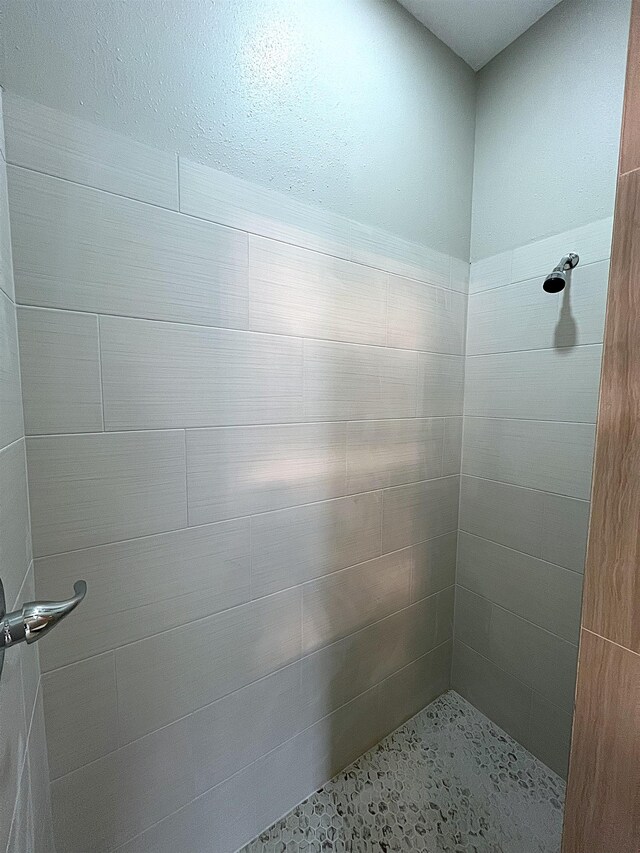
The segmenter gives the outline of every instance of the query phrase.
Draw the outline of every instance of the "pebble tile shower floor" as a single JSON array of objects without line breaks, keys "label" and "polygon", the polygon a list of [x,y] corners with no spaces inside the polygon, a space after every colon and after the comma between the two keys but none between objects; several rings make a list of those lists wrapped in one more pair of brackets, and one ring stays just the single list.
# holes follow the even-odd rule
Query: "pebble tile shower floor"
[{"label": "pebble tile shower floor", "polygon": [[559,853],[565,782],[452,690],[436,700],[245,847],[241,853],[281,853],[287,851],[354,853],[505,853]]}]

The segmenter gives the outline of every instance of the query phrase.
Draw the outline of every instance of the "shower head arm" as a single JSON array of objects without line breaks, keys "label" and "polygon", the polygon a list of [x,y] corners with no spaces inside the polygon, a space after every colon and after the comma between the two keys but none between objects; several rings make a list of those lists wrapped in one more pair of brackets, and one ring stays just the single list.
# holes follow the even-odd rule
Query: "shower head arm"
[{"label": "shower head arm", "polygon": [[575,253],[572,252],[562,257],[558,265],[554,269],[554,271],[567,271],[572,269],[576,267],[579,260],[579,256]]}]

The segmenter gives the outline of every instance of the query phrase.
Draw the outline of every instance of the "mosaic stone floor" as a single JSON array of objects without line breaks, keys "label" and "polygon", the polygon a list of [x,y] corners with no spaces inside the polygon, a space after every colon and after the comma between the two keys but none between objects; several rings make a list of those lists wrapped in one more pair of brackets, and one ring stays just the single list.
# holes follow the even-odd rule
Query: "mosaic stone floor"
[{"label": "mosaic stone floor", "polygon": [[243,849],[242,853],[282,853],[286,851],[310,853],[453,853],[559,853],[565,783],[526,750],[451,690],[403,725]]}]

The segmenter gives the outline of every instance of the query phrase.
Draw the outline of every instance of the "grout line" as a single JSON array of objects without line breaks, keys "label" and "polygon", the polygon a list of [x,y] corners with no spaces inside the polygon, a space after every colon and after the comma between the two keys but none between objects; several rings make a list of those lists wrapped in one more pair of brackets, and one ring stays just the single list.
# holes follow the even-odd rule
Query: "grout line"
[{"label": "grout line", "polygon": [[511,355],[521,353],[544,353],[549,352],[558,353],[564,350],[568,352],[591,347],[598,347],[602,348],[603,344],[602,338],[601,340],[586,343],[573,345],[562,347],[541,347],[525,348],[509,350],[502,350],[478,353],[468,353],[465,358],[488,358],[499,355]]}]

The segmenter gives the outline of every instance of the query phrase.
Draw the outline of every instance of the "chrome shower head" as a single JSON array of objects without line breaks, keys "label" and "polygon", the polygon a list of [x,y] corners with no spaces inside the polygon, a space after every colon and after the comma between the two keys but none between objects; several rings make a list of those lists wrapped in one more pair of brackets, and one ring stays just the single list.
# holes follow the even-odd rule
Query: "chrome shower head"
[{"label": "chrome shower head", "polygon": [[574,268],[579,263],[579,256],[575,253],[570,253],[562,258],[560,262],[546,278],[543,284],[543,289],[549,293],[556,293],[560,292],[565,288],[567,280],[567,272]]}]

